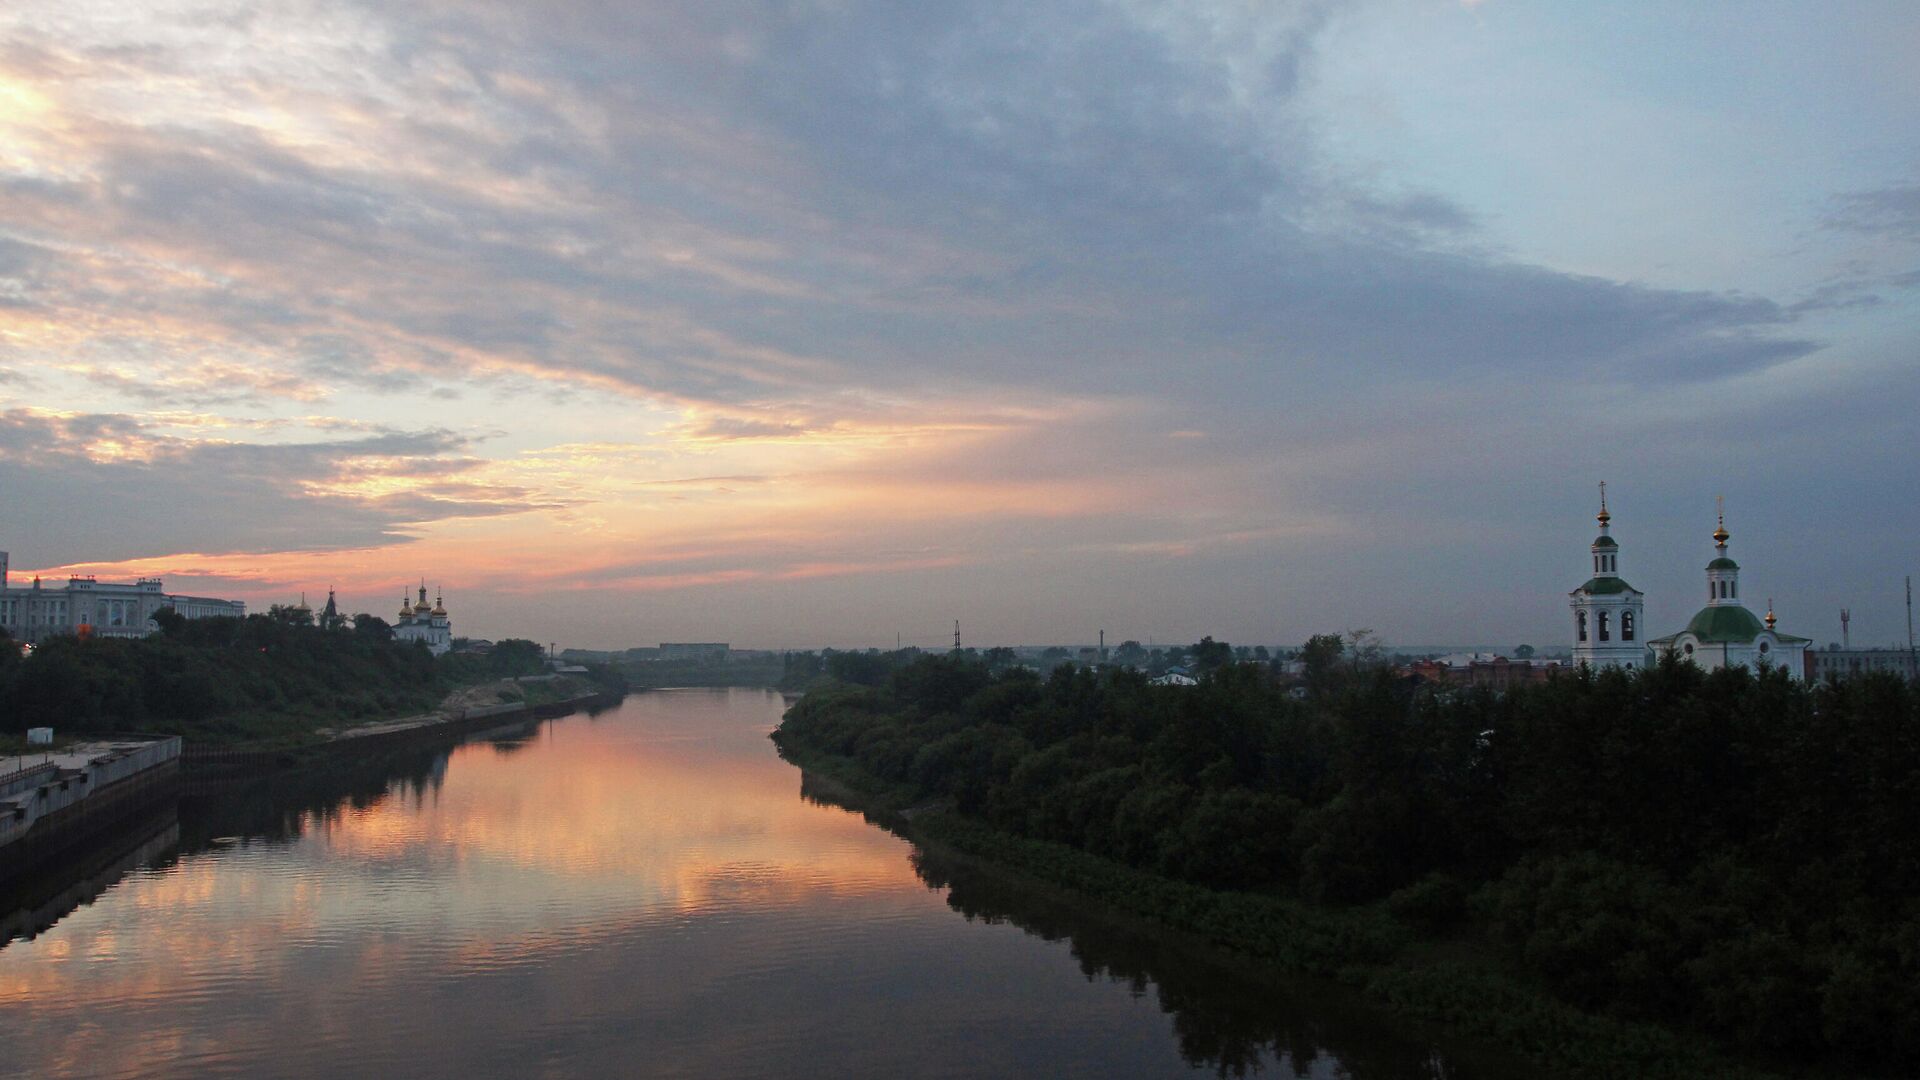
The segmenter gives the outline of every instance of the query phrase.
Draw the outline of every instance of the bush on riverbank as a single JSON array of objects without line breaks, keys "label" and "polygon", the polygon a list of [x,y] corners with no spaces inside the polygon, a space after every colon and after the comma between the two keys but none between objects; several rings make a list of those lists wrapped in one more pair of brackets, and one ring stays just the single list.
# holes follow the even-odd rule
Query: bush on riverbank
[{"label": "bush on riverbank", "polygon": [[1910,841],[1920,826],[1920,723],[1912,690],[1890,679],[1808,688],[1777,673],[1715,672],[1670,663],[1648,672],[1572,676],[1505,694],[1427,692],[1381,673],[1359,675],[1314,702],[1291,701],[1256,667],[1227,667],[1192,688],[1159,688],[1128,672],[991,673],[965,660],[921,657],[863,685],[838,684],[807,694],[782,723],[781,744],[838,757],[922,800],[943,799],[968,818],[1009,836],[1064,845],[1178,882],[1387,914],[1414,932],[1473,941],[1566,1005],[1626,1021],[1651,1020],[1705,1032],[1796,1061],[1893,1070],[1920,1068],[1920,856]]}]

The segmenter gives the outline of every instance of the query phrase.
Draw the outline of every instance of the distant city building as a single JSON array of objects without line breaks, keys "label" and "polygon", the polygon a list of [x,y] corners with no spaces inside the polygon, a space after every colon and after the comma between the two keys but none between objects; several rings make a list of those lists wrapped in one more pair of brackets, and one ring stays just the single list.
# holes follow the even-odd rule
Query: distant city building
[{"label": "distant city building", "polygon": [[1771,603],[1763,621],[1744,606],[1740,597],[1738,564],[1727,555],[1729,536],[1722,514],[1713,536],[1716,543],[1716,557],[1707,564],[1708,602],[1680,632],[1648,642],[1658,652],[1672,652],[1708,670],[1739,666],[1757,670],[1763,666],[1781,667],[1796,678],[1806,675],[1806,654],[1811,640],[1778,632]]},{"label": "distant city building", "polygon": [[428,605],[426,588],[423,582],[419,588],[417,601],[410,604],[404,594],[400,612],[393,627],[396,640],[423,642],[435,656],[447,653],[452,647],[452,636],[450,618],[441,597],[437,595],[433,605]]},{"label": "distant city building", "polygon": [[1916,671],[1916,658],[1913,650],[1894,648],[1849,648],[1831,646],[1825,649],[1807,651],[1805,658],[1807,678],[1822,681],[1830,679],[1841,681],[1875,672],[1889,673],[1911,680],[1920,678],[1920,672]]},{"label": "distant city building", "polygon": [[730,643],[668,643],[664,642],[659,645],[658,658],[662,660],[697,660],[713,662],[725,661],[730,651]]},{"label": "distant city building", "polygon": [[157,631],[152,616],[162,608],[171,608],[186,619],[222,616],[245,617],[245,604],[241,601],[167,594],[159,578],[142,579],[129,584],[103,583],[90,576],[70,576],[62,586],[44,587],[37,576],[29,587],[13,587],[8,576],[8,554],[0,550],[0,628],[17,640],[36,643],[57,636],[140,637]]},{"label": "distant city building", "polygon": [[1470,654],[1415,661],[1405,669],[1423,682],[1451,686],[1477,686],[1503,691],[1520,684],[1543,682],[1566,668],[1557,661],[1517,660],[1497,655]]}]

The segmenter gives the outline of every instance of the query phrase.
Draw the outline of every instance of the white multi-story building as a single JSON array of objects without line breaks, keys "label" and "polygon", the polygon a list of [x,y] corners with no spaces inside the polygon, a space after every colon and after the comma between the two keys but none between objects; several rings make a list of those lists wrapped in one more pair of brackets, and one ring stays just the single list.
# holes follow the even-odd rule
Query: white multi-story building
[{"label": "white multi-story building", "polygon": [[426,600],[427,591],[423,582],[419,589],[417,602],[410,604],[404,594],[399,615],[394,626],[396,640],[423,642],[436,657],[450,651],[452,638],[450,620],[442,598],[438,597],[430,608]]},{"label": "white multi-story building", "polygon": [[245,615],[245,604],[240,601],[167,594],[160,579],[150,578],[127,584],[98,582],[93,576],[70,576],[62,586],[45,587],[37,576],[29,587],[14,587],[8,577],[8,554],[0,550],[0,628],[16,640],[37,642],[56,636],[142,637],[157,630],[152,615],[167,606],[186,618]]},{"label": "white multi-story building", "polygon": [[1808,651],[1806,655],[1808,678],[1819,680],[1833,679],[1842,681],[1875,672],[1892,674],[1910,680],[1920,678],[1920,659],[1912,649],[1888,648],[1856,648],[1836,646]]}]

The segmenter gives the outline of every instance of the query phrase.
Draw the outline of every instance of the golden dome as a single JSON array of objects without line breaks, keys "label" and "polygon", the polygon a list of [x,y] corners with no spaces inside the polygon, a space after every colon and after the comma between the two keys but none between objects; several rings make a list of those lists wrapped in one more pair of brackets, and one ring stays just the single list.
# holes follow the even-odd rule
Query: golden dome
[{"label": "golden dome", "polygon": [[436,595],[435,605],[431,613],[436,616],[446,616],[448,613],[444,606],[443,598],[439,595]]}]

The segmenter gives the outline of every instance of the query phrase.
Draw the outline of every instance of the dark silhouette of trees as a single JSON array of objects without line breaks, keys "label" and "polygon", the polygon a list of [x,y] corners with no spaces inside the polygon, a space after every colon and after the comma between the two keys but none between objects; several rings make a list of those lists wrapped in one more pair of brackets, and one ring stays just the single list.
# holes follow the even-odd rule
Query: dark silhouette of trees
[{"label": "dark silhouette of trees", "polygon": [[1301,649],[1311,696],[1296,702],[1257,664],[1218,664],[1194,687],[1152,687],[1141,672],[1061,666],[1045,677],[946,658],[877,659],[854,679],[806,695],[786,716],[781,743],[849,759],[871,774],[1018,837],[1051,841],[1194,884],[1288,894],[1327,905],[1374,905],[1417,933],[1463,936],[1497,952],[1552,994],[1583,1009],[1694,1028],[1756,1050],[1846,1070],[1920,1071],[1920,723],[1920,694],[1892,676],[1810,687],[1779,672],[1705,671],[1671,659],[1646,672],[1583,672],[1503,693],[1416,687],[1370,659],[1342,635],[1317,635]]}]

